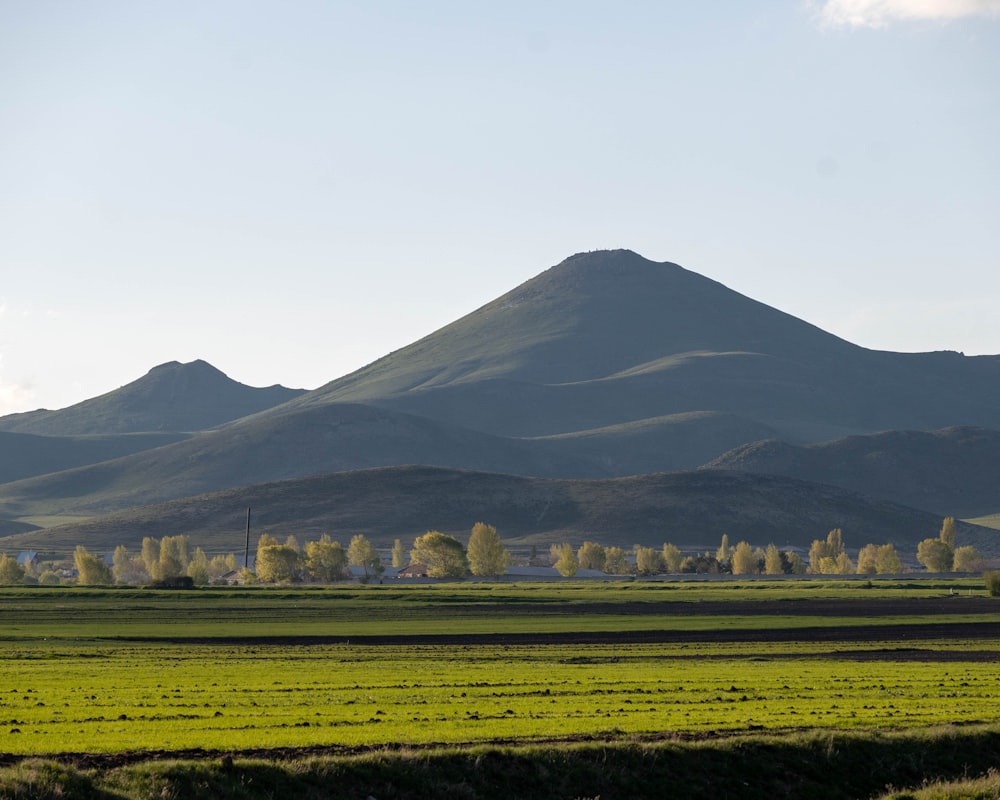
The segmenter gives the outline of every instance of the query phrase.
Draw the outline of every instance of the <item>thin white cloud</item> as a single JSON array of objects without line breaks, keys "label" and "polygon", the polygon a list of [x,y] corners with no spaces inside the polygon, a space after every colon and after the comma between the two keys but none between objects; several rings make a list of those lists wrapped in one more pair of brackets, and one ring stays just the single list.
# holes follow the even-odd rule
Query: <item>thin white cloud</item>
[{"label": "thin white cloud", "polygon": [[899,21],[947,21],[971,17],[987,17],[1000,18],[1000,0],[826,0],[819,13],[822,24],[835,27],[859,27],[882,28]]}]

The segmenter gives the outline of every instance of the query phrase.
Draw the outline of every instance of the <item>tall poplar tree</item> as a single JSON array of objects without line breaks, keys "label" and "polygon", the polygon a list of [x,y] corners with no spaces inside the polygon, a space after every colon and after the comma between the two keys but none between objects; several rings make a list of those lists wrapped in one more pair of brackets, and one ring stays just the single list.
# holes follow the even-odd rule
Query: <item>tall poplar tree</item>
[{"label": "tall poplar tree", "polygon": [[472,529],[467,550],[469,568],[473,575],[484,577],[496,577],[503,574],[510,563],[510,554],[504,547],[495,527],[478,521]]}]

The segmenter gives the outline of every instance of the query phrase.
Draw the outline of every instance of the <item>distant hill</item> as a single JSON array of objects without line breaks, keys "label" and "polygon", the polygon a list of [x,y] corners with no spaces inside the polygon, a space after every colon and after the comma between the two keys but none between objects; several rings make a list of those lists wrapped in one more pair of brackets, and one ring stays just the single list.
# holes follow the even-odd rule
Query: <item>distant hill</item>
[{"label": "distant hill", "polygon": [[118,389],[61,410],[39,410],[0,417],[0,431],[56,436],[66,436],[155,432],[189,432],[205,430],[283,403],[305,392],[278,386],[259,388],[249,387],[232,380],[210,364],[198,360],[185,364],[171,362],[155,367],[143,377]]},{"label": "distant hill", "polygon": [[[549,543],[566,540],[578,546],[585,538],[630,548],[636,543],[659,547],[666,540],[688,549],[715,547],[725,532],[735,541],[807,548],[813,538],[823,538],[831,527],[842,527],[849,548],[890,541],[912,552],[918,540],[939,533],[941,517],[832,487],[809,484],[788,478],[716,471],[653,474],[629,478],[577,481],[529,478],[424,467],[395,467],[321,475],[229,490],[126,511],[84,522],[1,539],[0,550],[32,549],[67,552],[80,541],[93,549],[109,549],[120,542],[137,549],[143,537],[189,533],[195,541],[212,551],[243,551],[246,508],[252,507],[253,543],[263,530],[281,538],[294,533],[300,541],[327,533],[346,544],[355,533],[363,533],[384,549],[399,537],[409,546],[414,537],[434,528],[465,538],[475,521],[490,521],[510,546],[547,548]],[[959,543],[973,542],[989,552],[1000,533],[960,524]]]},{"label": "distant hill", "polygon": [[795,446],[772,439],[743,445],[710,462],[706,467],[787,476],[862,491],[906,505],[949,516],[972,517],[993,512],[1000,508],[1000,431],[980,428],[953,427],[933,432],[891,431],[864,436],[854,436],[807,446]]}]

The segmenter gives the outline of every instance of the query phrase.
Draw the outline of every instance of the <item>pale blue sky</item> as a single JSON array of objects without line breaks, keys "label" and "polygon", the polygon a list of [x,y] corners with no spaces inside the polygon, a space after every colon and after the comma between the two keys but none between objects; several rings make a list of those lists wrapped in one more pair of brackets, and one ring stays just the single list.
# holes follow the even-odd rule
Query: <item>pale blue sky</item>
[{"label": "pale blue sky", "polygon": [[203,358],[243,383],[313,388],[428,334],[577,251],[625,246],[651,259],[674,261],[863,346],[906,351],[945,349],[1000,354],[1000,0],[772,0],[719,4],[678,2],[272,2],[0,0],[0,413],[64,406],[118,387],[163,361]]}]

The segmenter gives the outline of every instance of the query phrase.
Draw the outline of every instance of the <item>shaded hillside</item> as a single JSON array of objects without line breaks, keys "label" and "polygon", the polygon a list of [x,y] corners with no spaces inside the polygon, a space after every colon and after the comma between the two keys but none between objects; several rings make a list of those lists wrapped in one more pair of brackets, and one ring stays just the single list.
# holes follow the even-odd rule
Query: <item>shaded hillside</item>
[{"label": "shaded hillside", "polygon": [[[586,538],[630,548],[635,543],[658,546],[667,540],[686,548],[703,548],[728,533],[732,542],[744,538],[756,544],[807,547],[813,538],[822,537],[833,527],[841,527],[849,547],[892,541],[904,550],[914,550],[917,541],[940,531],[941,517],[838,489],[779,477],[709,471],[657,474],[628,478],[576,481],[528,478],[421,467],[399,467],[330,474],[242,488],[193,497],[0,540],[0,549],[31,548],[69,552],[78,542],[100,551],[121,543],[137,548],[142,537],[186,533],[210,550],[242,552],[246,508],[252,507],[253,530],[279,536],[317,537],[325,532],[345,543],[360,532],[385,549],[398,537],[407,544],[430,528],[465,537],[476,520],[493,523],[509,545],[525,546],[567,540],[579,545]],[[959,539],[988,549],[997,532],[960,524]]]},{"label": "shaded hillside", "polygon": [[108,460],[172,443],[186,438],[188,434],[176,433],[127,434],[86,436],[44,436],[4,432],[0,431],[0,484]]},{"label": "shaded hillside", "polygon": [[[4,519],[0,519],[0,537],[4,537],[39,530],[41,529],[37,526],[26,523]],[[0,552],[4,552],[1,548]]]},{"label": "shaded hillside", "polygon": [[667,418],[578,435],[541,440],[506,439],[407,414],[356,404],[330,404],[277,415],[256,417],[155,450],[63,472],[0,485],[0,512],[10,517],[95,514],[222,489],[320,473],[406,464],[419,464],[537,476],[598,477],[645,472],[659,465],[684,463],[700,454],[706,458],[752,436],[769,434],[767,429],[734,419],[718,420],[711,414]]},{"label": "shaded hillside", "polygon": [[799,442],[820,441],[847,434],[897,428],[929,429],[959,424],[1000,427],[1000,357],[967,358],[956,353],[900,354],[865,350],[672,263],[653,263],[628,250],[579,253],[487,305],[411,345],[293,401],[294,406],[348,401],[372,403],[496,434],[542,436],[593,429],[667,415],[703,411],[725,412],[775,429],[781,438]]},{"label": "shaded hillside", "polygon": [[141,378],[118,389],[61,410],[41,410],[0,417],[0,430],[51,436],[63,436],[164,431],[180,432],[201,431],[276,406],[302,394],[304,390],[294,390],[279,386],[255,388],[234,381],[204,361],[199,360],[185,364],[170,362],[154,368]]},{"label": "shaded hillside", "polygon": [[754,438],[755,432],[769,431],[768,437],[774,432],[765,426],[735,416],[713,412],[693,412],[646,419],[603,428],[523,440],[538,456],[538,461],[547,466],[560,462],[588,467],[573,474],[564,470],[529,471],[519,470],[516,474],[555,477],[616,477],[686,469],[701,453],[712,454],[725,450],[727,442],[743,441]]},{"label": "shaded hillside", "polygon": [[972,517],[1000,510],[1000,431],[980,428],[953,427],[931,432],[891,431],[871,435],[848,437],[829,442],[801,447],[772,439],[743,445],[710,462],[706,467],[787,476],[861,491],[899,503],[948,516]]}]

